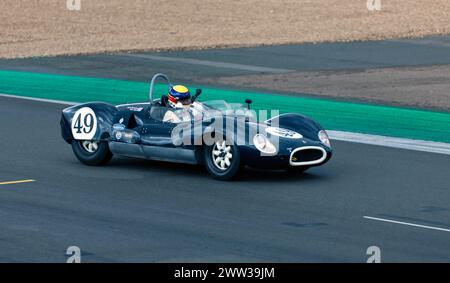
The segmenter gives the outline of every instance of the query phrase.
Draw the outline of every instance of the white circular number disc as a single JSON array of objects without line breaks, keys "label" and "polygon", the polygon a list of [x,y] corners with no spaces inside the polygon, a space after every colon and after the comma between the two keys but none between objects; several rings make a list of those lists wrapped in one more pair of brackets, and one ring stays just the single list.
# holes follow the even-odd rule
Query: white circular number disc
[{"label": "white circular number disc", "polygon": [[74,115],[72,120],[71,127],[72,134],[75,140],[92,140],[96,134],[97,128],[97,120],[96,116],[94,112],[91,108],[87,107],[83,107],[76,111]]}]

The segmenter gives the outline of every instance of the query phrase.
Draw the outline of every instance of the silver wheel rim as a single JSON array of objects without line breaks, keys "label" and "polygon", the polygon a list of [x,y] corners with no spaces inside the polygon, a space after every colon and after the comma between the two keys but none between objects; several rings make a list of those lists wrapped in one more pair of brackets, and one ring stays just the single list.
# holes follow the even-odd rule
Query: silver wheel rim
[{"label": "silver wheel rim", "polygon": [[96,141],[82,141],[81,144],[84,150],[85,150],[90,153],[93,153],[97,151],[99,143]]},{"label": "silver wheel rim", "polygon": [[214,164],[218,169],[222,171],[226,171],[231,165],[233,154],[231,145],[227,145],[225,141],[219,141],[214,144],[214,146],[211,154],[212,156],[212,160]]}]

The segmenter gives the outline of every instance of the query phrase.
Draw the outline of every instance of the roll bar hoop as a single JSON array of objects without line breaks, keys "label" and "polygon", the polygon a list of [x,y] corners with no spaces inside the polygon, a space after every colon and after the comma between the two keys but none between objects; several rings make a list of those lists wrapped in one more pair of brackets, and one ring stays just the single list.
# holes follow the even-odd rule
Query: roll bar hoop
[{"label": "roll bar hoop", "polygon": [[159,78],[161,78],[165,80],[170,90],[171,85],[170,81],[167,75],[160,73],[158,73],[153,76],[153,77],[150,84],[149,96],[150,104],[153,104],[153,94],[155,81]]}]

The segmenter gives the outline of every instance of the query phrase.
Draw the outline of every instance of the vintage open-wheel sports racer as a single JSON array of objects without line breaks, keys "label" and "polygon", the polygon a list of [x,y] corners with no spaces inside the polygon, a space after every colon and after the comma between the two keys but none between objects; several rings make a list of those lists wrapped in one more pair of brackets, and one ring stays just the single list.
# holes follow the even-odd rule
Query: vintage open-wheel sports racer
[{"label": "vintage open-wheel sports racer", "polygon": [[[63,109],[61,123],[62,138],[70,144],[76,157],[85,165],[103,165],[116,155],[192,164],[202,164],[214,178],[222,180],[231,180],[243,166],[268,169],[284,169],[301,172],[313,166],[319,166],[327,162],[332,154],[330,142],[326,132],[318,123],[307,117],[296,114],[281,114],[264,121],[258,121],[256,112],[250,109],[251,100],[247,99],[246,104],[230,104],[220,100],[203,102],[195,101],[202,92],[197,88],[195,95],[190,97],[190,103],[179,108],[170,106],[166,93],[162,93],[156,100],[153,96],[155,82],[158,78],[165,79],[170,92],[173,86],[165,74],[156,74],[152,79],[150,86],[149,101],[140,103],[117,105],[99,102],[86,103]],[[168,110],[183,117],[176,121],[165,121]]]}]

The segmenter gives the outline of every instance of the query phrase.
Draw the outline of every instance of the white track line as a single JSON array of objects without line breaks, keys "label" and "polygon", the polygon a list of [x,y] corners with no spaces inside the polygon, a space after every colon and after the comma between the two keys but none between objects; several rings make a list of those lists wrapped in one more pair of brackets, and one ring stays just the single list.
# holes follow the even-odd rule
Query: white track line
[{"label": "white track line", "polygon": [[408,139],[366,134],[346,132],[328,130],[327,132],[332,140],[335,140],[351,142],[390,147],[404,149],[450,155],[450,144],[448,143],[437,142],[427,141]]},{"label": "white track line", "polygon": [[120,54],[123,56],[132,57],[151,60],[154,61],[172,62],[188,64],[195,65],[209,66],[209,67],[229,69],[241,70],[257,72],[277,73],[281,73],[292,72],[292,70],[277,68],[264,67],[260,66],[247,65],[232,63],[203,60],[189,58],[171,57],[159,56],[155,55],[137,54]]},{"label": "white track line", "polygon": [[[381,146],[388,147],[418,151],[450,155],[450,144],[446,143],[427,141],[415,140],[402,138],[398,138],[375,135],[348,132],[328,130],[327,131],[331,139],[334,140],[358,143]],[[41,102],[72,106],[78,103],[74,102],[56,100],[44,99],[4,94],[0,94],[0,97],[13,98]]]},{"label": "white track line", "polygon": [[363,216],[363,218],[373,220],[379,221],[386,222],[403,225],[416,227],[434,230],[442,231],[446,232],[450,232],[450,229],[446,229],[437,227],[430,226],[417,224],[399,221],[374,217],[367,216]]},{"label": "white track line", "polygon": [[3,97],[20,99],[32,101],[42,102],[55,104],[68,105],[73,105],[78,104],[77,102],[73,102],[58,100],[45,99],[29,97],[20,96],[16,95],[2,94],[0,92],[0,97]]}]

